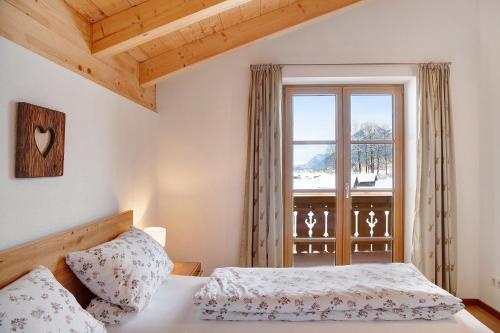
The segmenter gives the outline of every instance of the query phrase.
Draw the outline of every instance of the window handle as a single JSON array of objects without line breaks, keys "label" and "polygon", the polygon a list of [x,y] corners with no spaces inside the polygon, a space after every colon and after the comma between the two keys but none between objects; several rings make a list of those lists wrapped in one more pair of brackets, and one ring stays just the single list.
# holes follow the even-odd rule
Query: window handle
[{"label": "window handle", "polygon": [[349,181],[346,181],[344,185],[345,197],[347,199],[351,198],[350,197],[350,186]]}]

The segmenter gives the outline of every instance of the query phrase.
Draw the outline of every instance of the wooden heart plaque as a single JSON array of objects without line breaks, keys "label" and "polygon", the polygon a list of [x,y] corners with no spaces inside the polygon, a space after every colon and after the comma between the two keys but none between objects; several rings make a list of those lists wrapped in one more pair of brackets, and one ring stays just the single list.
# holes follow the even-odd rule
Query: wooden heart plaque
[{"label": "wooden heart plaque", "polygon": [[65,130],[65,114],[60,112],[27,103],[18,103],[17,118],[16,155],[16,161],[15,174],[17,178],[46,177],[63,176],[64,152]]}]

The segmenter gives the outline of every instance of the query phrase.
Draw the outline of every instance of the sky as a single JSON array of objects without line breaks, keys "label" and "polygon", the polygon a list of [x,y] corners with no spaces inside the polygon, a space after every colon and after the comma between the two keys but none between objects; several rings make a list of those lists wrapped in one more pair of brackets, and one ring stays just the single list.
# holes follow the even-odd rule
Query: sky
[{"label": "sky", "polygon": [[351,133],[354,132],[355,127],[365,122],[375,122],[382,127],[392,128],[392,95],[355,95],[351,97]]},{"label": "sky", "polygon": [[[293,97],[293,140],[335,140],[336,136],[335,129],[335,118],[336,95],[297,95]],[[352,131],[363,122],[376,122],[379,126],[392,128],[392,95],[351,95],[351,125]],[[311,158],[317,154],[323,154],[332,149],[330,145],[314,145],[312,146],[296,146],[294,150],[294,165],[300,165],[308,162]]]},{"label": "sky", "polygon": [[299,95],[297,96],[293,96],[292,106],[293,104],[293,132],[294,140],[335,140],[335,105],[336,95],[323,96]]}]

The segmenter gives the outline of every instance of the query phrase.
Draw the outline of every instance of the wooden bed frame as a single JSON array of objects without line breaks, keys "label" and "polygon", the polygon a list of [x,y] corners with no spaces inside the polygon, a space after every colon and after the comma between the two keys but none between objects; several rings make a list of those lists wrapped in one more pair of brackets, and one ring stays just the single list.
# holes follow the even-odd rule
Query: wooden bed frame
[{"label": "wooden bed frame", "polygon": [[86,224],[52,235],[17,246],[0,252],[0,289],[24,275],[39,265],[43,265],[52,271],[57,280],[67,289],[71,292],[82,306],[86,307],[94,295],[85,287],[68,267],[65,262],[65,255],[70,252],[84,250],[113,239],[127,230],[133,223],[133,211],[127,211],[116,215]]}]

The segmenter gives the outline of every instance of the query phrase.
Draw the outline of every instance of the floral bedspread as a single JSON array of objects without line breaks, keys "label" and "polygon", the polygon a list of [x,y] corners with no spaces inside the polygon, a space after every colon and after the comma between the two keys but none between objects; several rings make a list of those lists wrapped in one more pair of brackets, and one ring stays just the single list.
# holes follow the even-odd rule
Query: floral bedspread
[{"label": "floral bedspread", "polygon": [[195,304],[200,306],[202,318],[220,320],[276,320],[297,321],[320,320],[400,320],[423,319],[434,320],[448,318],[463,308],[462,301],[430,282],[411,264],[392,263],[394,264],[366,264],[330,267],[292,268],[224,268],[216,269],[207,283],[194,296]]}]

